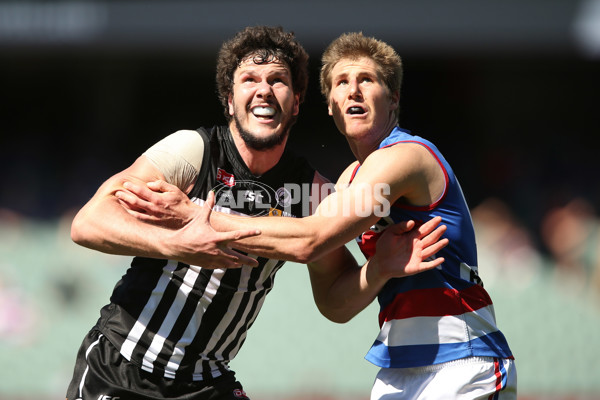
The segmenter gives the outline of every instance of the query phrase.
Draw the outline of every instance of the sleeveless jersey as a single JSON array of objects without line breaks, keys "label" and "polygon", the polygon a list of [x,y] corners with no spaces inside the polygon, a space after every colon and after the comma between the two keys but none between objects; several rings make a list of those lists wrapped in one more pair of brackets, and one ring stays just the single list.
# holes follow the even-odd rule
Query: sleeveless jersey
[{"label": "sleeveless jersey", "polygon": [[435,203],[425,207],[408,206],[399,201],[392,205],[390,213],[357,239],[360,248],[367,258],[374,254],[376,241],[383,230],[394,223],[406,220],[423,222],[440,215],[447,228],[445,235],[449,239],[449,245],[436,255],[445,258],[445,262],[437,268],[412,276],[390,279],[378,295],[380,333],[365,358],[377,366],[390,368],[413,367],[436,364],[472,356],[489,356],[503,358],[513,358],[504,336],[496,326],[493,304],[478,275],[476,244],[474,230],[469,210],[459,183],[450,166],[435,146],[428,141],[396,127],[381,144],[379,148],[405,143],[414,143],[424,146],[437,160],[445,175],[445,188],[443,194]]},{"label": "sleeveless jersey", "polygon": [[[116,285],[108,305],[103,308],[97,327],[115,346],[126,359],[140,366],[143,370],[170,378],[189,380],[205,380],[219,376],[229,370],[228,363],[237,354],[267,295],[272,288],[275,274],[285,262],[271,259],[258,258],[259,266],[254,268],[245,266],[239,269],[207,269],[170,260],[135,257],[126,273]],[[252,175],[241,158],[227,127],[214,127],[209,134],[203,132],[210,142],[210,154],[204,153],[208,163],[205,174],[201,173],[189,197],[200,205],[210,189],[216,190],[220,210],[250,215],[273,214],[282,215],[285,209],[294,216],[301,216],[301,205],[283,205],[280,188],[287,184],[312,184],[315,170],[303,159],[286,150],[277,165],[260,177]]]}]

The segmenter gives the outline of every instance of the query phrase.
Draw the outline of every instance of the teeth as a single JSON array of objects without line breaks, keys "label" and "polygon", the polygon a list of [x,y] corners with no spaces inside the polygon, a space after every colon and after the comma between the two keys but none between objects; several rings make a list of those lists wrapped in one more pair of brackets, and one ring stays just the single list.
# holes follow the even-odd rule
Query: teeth
[{"label": "teeth", "polygon": [[348,110],[349,113],[352,114],[359,114],[364,113],[364,110],[360,107],[350,107]]},{"label": "teeth", "polygon": [[272,107],[256,107],[252,109],[253,114],[257,116],[271,116],[275,115],[276,110]]}]

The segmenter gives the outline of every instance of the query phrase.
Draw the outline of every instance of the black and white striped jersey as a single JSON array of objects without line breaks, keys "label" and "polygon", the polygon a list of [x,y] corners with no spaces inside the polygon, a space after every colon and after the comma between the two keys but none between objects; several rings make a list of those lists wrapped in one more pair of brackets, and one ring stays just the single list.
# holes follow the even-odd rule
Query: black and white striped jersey
[{"label": "black and white striped jersey", "polygon": [[[229,370],[228,363],[237,353],[244,342],[249,329],[255,320],[267,295],[273,287],[275,273],[283,266],[283,261],[259,258],[259,268],[243,267],[239,269],[208,269],[167,260],[136,257],[113,291],[110,304],[103,308],[97,327],[120,351],[123,356],[146,371],[184,380],[203,380],[219,376]],[[261,177],[252,175],[241,158],[226,127],[214,127],[208,135],[210,142],[210,155],[206,178],[201,174],[190,196],[195,202],[201,202],[211,188],[217,195],[217,205],[221,210],[253,215],[288,215],[298,217],[309,214],[303,201],[291,201],[290,191],[303,185],[306,190],[312,184],[315,171],[305,160],[286,151],[277,165]]]}]

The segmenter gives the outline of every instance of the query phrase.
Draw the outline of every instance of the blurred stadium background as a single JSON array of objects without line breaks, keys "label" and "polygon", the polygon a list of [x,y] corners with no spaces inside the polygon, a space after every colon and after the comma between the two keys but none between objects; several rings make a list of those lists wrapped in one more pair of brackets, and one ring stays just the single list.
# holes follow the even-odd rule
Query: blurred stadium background
[{"label": "blurred stadium background", "polygon": [[[477,228],[481,275],[495,302],[497,317],[516,355],[521,399],[600,399],[599,339],[600,325],[600,166],[598,162],[600,87],[600,0],[410,1],[269,1],[102,1],[74,1],[0,1],[0,166],[4,172],[0,201],[0,399],[20,400],[62,398],[69,379],[76,350],[127,265],[127,260],[78,248],[69,239],[70,219],[106,177],[126,167],[151,144],[174,130],[224,122],[214,89],[214,62],[219,45],[244,26],[260,24],[279,25],[294,31],[311,55],[311,87],[289,144],[333,180],[352,156],[328,116],[317,87],[319,56],[327,44],[342,32],[359,30],[391,43],[405,62],[401,125],[435,142],[453,166],[465,190]],[[290,263],[277,277],[278,282],[233,366],[252,399],[366,399],[377,369],[362,359],[378,330],[375,303],[347,325],[336,325],[321,318],[313,304],[304,266]]]}]

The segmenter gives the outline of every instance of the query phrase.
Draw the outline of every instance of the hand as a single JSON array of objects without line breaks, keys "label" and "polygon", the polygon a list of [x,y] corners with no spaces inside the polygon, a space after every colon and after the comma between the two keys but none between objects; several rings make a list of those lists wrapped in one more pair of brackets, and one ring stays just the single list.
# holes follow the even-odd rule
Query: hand
[{"label": "hand", "polygon": [[149,182],[145,185],[146,186],[127,181],[123,185],[126,191],[117,191],[115,194],[122,206],[132,215],[140,220],[172,229],[180,229],[192,220],[199,207],[191,201],[185,193],[181,191],[178,187],[161,180],[157,181]]},{"label": "hand", "polygon": [[447,229],[445,225],[438,226],[441,221],[441,217],[436,217],[417,227],[414,221],[407,221],[396,224],[387,228],[377,241],[375,254],[369,261],[370,266],[375,269],[380,277],[386,280],[391,278],[409,276],[435,268],[444,262],[444,258],[440,257],[427,261],[431,257],[445,247],[449,242],[447,238],[440,239]]},{"label": "hand", "polygon": [[240,230],[225,232],[216,232],[210,224],[210,217],[215,200],[214,193],[210,192],[206,200],[202,206],[196,205],[178,188],[163,181],[149,182],[146,186],[125,181],[124,186],[127,191],[118,191],[114,194],[129,214],[142,221],[168,229],[162,241],[167,250],[165,256],[193,265],[197,265],[207,268],[235,268],[244,265],[257,266],[258,262],[253,258],[238,252],[231,248],[234,242],[245,238],[260,235],[260,230]]}]

